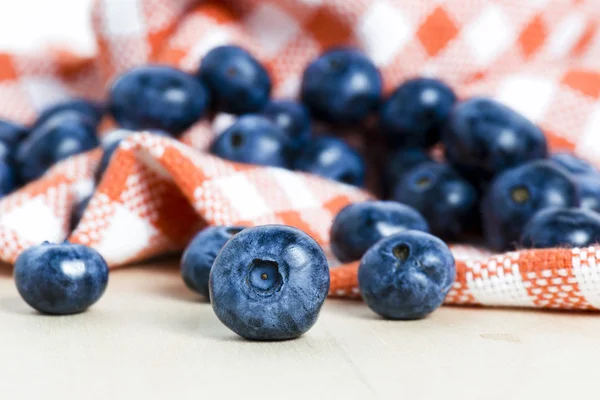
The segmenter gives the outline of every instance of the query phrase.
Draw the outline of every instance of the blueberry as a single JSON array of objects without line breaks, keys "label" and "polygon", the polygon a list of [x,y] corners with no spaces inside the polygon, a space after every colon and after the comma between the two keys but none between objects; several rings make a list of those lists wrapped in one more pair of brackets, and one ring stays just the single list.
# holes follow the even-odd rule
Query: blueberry
[{"label": "blueberry", "polygon": [[521,245],[527,248],[584,247],[600,243],[600,215],[593,211],[573,208],[549,208],[541,211],[534,215],[524,228],[521,239]]},{"label": "blueberry", "polygon": [[368,201],[347,206],[337,214],[331,228],[331,248],[335,256],[342,262],[348,262],[359,260],[371,246],[383,238],[405,230],[416,230],[429,232],[429,226],[421,214],[411,207],[391,201]]},{"label": "blueberry", "polygon": [[294,165],[296,169],[355,186],[363,186],[365,180],[366,168],[364,159],[357,151],[353,149],[344,141],[333,137],[320,137],[314,139],[308,143],[295,161]]},{"label": "blueberry", "polygon": [[209,103],[209,93],[205,86],[191,75],[171,67],[155,65],[148,65],[135,68],[121,75],[113,84],[109,96],[109,109],[113,117],[121,127],[133,130],[141,130],[154,129],[163,130],[174,135],[179,135],[200,119],[204,115]]},{"label": "blueberry", "polygon": [[12,158],[11,157],[21,141],[29,134],[29,130],[23,126],[15,123],[0,119],[0,159]]},{"label": "blueberry", "polygon": [[374,64],[359,50],[348,48],[338,48],[327,51],[308,65],[304,72],[301,87],[301,97],[313,116],[327,122],[341,124],[354,124],[362,121],[379,106],[382,89],[382,81],[380,73]]},{"label": "blueberry", "polygon": [[290,140],[293,151],[299,150],[310,139],[310,120],[308,111],[305,106],[300,103],[290,100],[278,100],[270,102],[262,111],[263,116],[264,115],[281,128],[287,134]]},{"label": "blueberry", "polygon": [[494,180],[487,192],[482,203],[483,223],[484,231],[488,245],[495,250],[504,250],[513,246],[518,243],[524,227],[533,215],[544,208],[557,207],[576,207],[580,204],[577,187],[566,170],[556,166],[549,160],[537,160],[505,171]]},{"label": "blueberry", "polygon": [[507,169],[532,160],[547,157],[547,144],[543,133],[537,126],[515,111],[495,101],[485,98],[473,98],[457,105],[451,113],[442,135],[443,142],[445,146],[447,159],[453,164],[478,170],[489,179]]},{"label": "blueberry", "polygon": [[433,162],[422,162],[401,176],[394,189],[393,200],[412,206],[422,214],[428,222],[432,233],[449,240],[459,239],[477,220],[478,194],[475,188],[463,178],[450,165]]},{"label": "blueberry", "polygon": [[89,119],[94,122],[95,125],[99,124],[104,114],[105,110],[104,105],[84,99],[73,99],[63,102],[57,103],[43,110],[35,122],[33,129],[43,124],[51,118],[55,117],[57,115],[67,112],[72,112],[80,114],[84,117]]},{"label": "blueberry", "polygon": [[32,131],[28,137],[20,143],[16,155],[16,161],[21,179],[24,183],[34,180],[43,174],[50,166],[59,161],[80,153],[90,150],[98,145],[94,124],[88,119],[72,113],[62,113],[49,119]]},{"label": "blueberry", "polygon": [[41,245],[31,247],[26,250],[17,258],[14,268],[14,277],[17,288],[22,298],[33,308],[43,313],[61,315],[78,313],[84,311],[98,300],[104,292],[108,282],[108,268],[106,263],[99,253],[88,247],[81,245],[65,243],[59,244],[51,244],[47,242]]},{"label": "blueberry", "polygon": [[235,114],[255,113],[261,110],[268,102],[272,84],[267,71],[254,57],[245,50],[236,46],[220,46],[209,51],[202,60],[198,73],[199,77],[209,88],[218,111]]},{"label": "blueberry", "polygon": [[374,312],[388,319],[410,320],[423,318],[439,307],[443,302],[455,279],[455,262],[449,249],[441,240],[429,234],[416,231],[405,231],[388,237],[380,241],[368,250],[361,260],[358,272],[358,279],[360,292],[365,302]]},{"label": "blueberry", "polygon": [[555,153],[550,156],[549,159],[558,165],[562,167],[571,173],[576,175],[587,174],[598,174],[599,172],[596,168],[586,161],[578,157],[571,153],[563,152]]},{"label": "blueberry", "polygon": [[78,201],[74,206],[71,213],[70,226],[71,230],[75,229],[79,223],[93,195],[93,193]]},{"label": "blueberry", "polygon": [[310,329],[316,321],[321,307],[328,293],[330,280],[327,260],[321,248],[311,237],[296,228],[278,225],[267,225],[246,229],[236,235],[226,243],[215,260],[211,271],[209,283],[211,304],[217,316],[226,326],[239,335],[247,339],[258,340],[280,340],[296,338]]},{"label": "blueberry", "polygon": [[575,182],[578,188],[581,208],[600,212],[600,173],[587,173],[583,174],[573,175],[572,178]]},{"label": "blueberry", "polygon": [[264,116],[248,114],[241,117],[212,142],[210,149],[211,153],[225,159],[237,162],[286,168],[290,168],[290,141],[283,131]]},{"label": "blueberry", "polygon": [[388,160],[385,166],[385,172],[384,181],[388,187],[393,187],[405,173],[419,164],[426,162],[431,162],[432,160],[426,151],[420,148],[403,148],[395,151]]},{"label": "blueberry", "polygon": [[401,147],[417,147],[428,148],[439,142],[442,128],[456,100],[456,96],[450,87],[437,79],[421,78],[408,80],[399,86],[382,105],[380,112],[380,129],[389,139],[391,144]]},{"label": "blueberry", "polygon": [[197,234],[189,244],[183,254],[181,262],[181,274],[184,281],[188,288],[208,298],[209,296],[209,277],[211,268],[218,253],[228,240],[238,233],[242,231],[245,227],[237,226],[212,226],[206,228]]}]

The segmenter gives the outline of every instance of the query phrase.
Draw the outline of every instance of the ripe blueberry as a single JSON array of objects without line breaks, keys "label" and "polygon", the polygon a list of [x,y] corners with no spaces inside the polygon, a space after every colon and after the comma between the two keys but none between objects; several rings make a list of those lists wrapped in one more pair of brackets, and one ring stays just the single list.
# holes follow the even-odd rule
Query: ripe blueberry
[{"label": "ripe blueberry", "polygon": [[43,110],[38,117],[33,127],[35,128],[41,125],[54,116],[64,113],[74,113],[79,114],[92,121],[96,126],[101,120],[105,111],[104,105],[84,99],[73,99],[70,100],[54,104]]},{"label": "ripe blueberry", "polygon": [[552,154],[549,158],[551,161],[562,167],[571,173],[575,175],[588,174],[597,174],[600,172],[596,168],[586,161],[578,157],[571,153],[562,152]]},{"label": "ripe blueberry", "polygon": [[289,100],[272,101],[263,109],[261,113],[282,129],[290,139],[291,146],[294,151],[298,151],[306,144],[310,137],[310,120],[308,111],[305,106],[297,102]]},{"label": "ripe blueberry", "polygon": [[584,247],[600,243],[600,215],[593,211],[574,208],[548,208],[541,211],[534,215],[524,228],[521,238],[521,245],[527,248],[577,247]]}]

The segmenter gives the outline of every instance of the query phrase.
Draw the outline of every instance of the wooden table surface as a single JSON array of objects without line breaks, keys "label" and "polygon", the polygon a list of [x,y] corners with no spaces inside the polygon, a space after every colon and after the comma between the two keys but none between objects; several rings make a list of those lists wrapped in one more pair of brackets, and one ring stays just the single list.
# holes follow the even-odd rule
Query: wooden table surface
[{"label": "wooden table surface", "polygon": [[112,272],[107,293],[90,311],[79,315],[64,317],[42,316],[31,310],[17,295],[8,266],[0,274],[0,399],[170,399],[325,399],[501,399],[558,399],[597,398],[600,319],[598,314],[444,307],[423,321],[397,322],[381,320],[359,301],[327,300],[317,325],[299,340],[270,343],[246,342],[227,330],[212,313],[212,308],[186,289],[179,277],[175,261],[164,261],[150,265],[125,268]]}]

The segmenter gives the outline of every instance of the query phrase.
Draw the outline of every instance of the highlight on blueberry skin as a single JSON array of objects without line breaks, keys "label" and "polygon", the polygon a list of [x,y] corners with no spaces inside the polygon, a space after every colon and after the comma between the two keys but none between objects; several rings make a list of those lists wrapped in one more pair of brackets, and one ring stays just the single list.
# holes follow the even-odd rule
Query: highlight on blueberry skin
[{"label": "highlight on blueberry skin", "polygon": [[443,82],[437,79],[425,78],[414,78],[404,82],[386,99],[381,108],[379,115],[379,129],[389,140],[390,144],[400,147],[413,147],[428,148],[440,141],[441,130],[457,98],[452,89]]},{"label": "highlight on blueberry skin", "polygon": [[271,80],[265,67],[247,51],[237,46],[219,46],[209,51],[202,60],[197,76],[209,88],[212,95],[213,103],[217,111],[241,115],[242,114],[259,112],[268,102],[272,86]]},{"label": "highlight on blueberry skin", "polygon": [[580,201],[577,186],[567,171],[548,160],[537,160],[505,171],[494,180],[482,202],[483,229],[488,247],[498,251],[512,248],[519,243],[524,227],[535,213],[545,208],[558,207],[566,208],[579,207]]},{"label": "highlight on blueberry skin", "polygon": [[66,243],[54,244],[46,243],[31,247],[20,254],[16,261],[14,268],[14,277],[19,294],[31,307],[42,313],[58,315],[76,314],[84,311],[99,300],[106,288],[108,281],[108,266],[100,254],[91,248],[82,245]]},{"label": "highlight on blueberry skin", "polygon": [[210,271],[217,255],[225,243],[245,228],[241,226],[210,226],[199,232],[192,240],[184,251],[181,261],[181,275],[187,287],[208,299],[209,297],[209,281]]},{"label": "highlight on blueberry skin", "polygon": [[311,136],[310,127],[311,126],[309,113],[306,107],[302,104],[298,102],[290,100],[273,100],[267,104],[260,113],[265,116],[284,131],[290,139],[291,145],[293,151],[298,151],[307,143]]},{"label": "highlight on blueberry skin", "polygon": [[427,233],[415,231],[405,231],[383,239],[368,250],[361,260],[358,272],[358,282],[361,295],[368,307],[384,318],[399,320],[411,320],[423,318],[441,306],[455,279],[456,274],[455,261],[448,247],[439,239]]},{"label": "highlight on blueberry skin", "polygon": [[344,141],[334,137],[325,136],[316,138],[308,143],[294,162],[295,169],[347,184],[361,187],[365,184],[366,168],[366,164],[362,155],[351,147]]},{"label": "highlight on blueberry skin", "polygon": [[210,93],[204,85],[194,77],[184,72],[168,66],[160,65],[146,65],[131,69],[117,78],[110,89],[109,98],[109,109],[112,116],[122,128],[134,130],[143,130],[154,129],[163,130],[177,136],[185,131],[204,115],[210,102]]},{"label": "highlight on blueberry skin", "polygon": [[335,218],[331,228],[331,249],[335,256],[342,262],[349,262],[359,260],[369,248],[383,238],[407,230],[415,230],[429,232],[429,227],[423,216],[412,207],[392,201],[368,201],[349,205],[342,209]]},{"label": "highlight on blueberry skin", "polygon": [[328,293],[330,281],[328,264],[322,249],[310,236],[296,228],[280,225],[266,225],[245,229],[227,242],[219,253],[212,266],[209,283],[211,304],[218,318],[232,331],[244,338],[252,340],[282,340],[296,338],[308,331],[315,323],[322,305]]},{"label": "highlight on blueberry skin", "polygon": [[264,116],[252,114],[240,116],[235,123],[228,128],[214,140],[210,147],[210,152],[217,156],[231,161],[259,165],[287,168],[291,167],[291,149],[289,139],[280,127],[276,125]]},{"label": "highlight on blueberry skin", "polygon": [[593,211],[575,208],[549,208],[536,213],[523,229],[520,245],[526,248],[550,248],[561,247],[568,248],[585,247],[600,243],[600,215]]},{"label": "highlight on blueberry skin", "polygon": [[330,123],[343,124],[351,124],[358,123],[377,110],[381,100],[382,88],[382,79],[378,70],[371,60],[361,51],[351,48],[336,48],[327,51],[310,63],[304,71],[301,87],[301,99],[309,109],[313,117]]},{"label": "highlight on blueberry skin", "polygon": [[105,112],[105,107],[102,103],[97,103],[87,99],[75,98],[50,105],[41,112],[33,126],[34,129],[57,115],[65,113],[75,113],[93,121],[95,125],[99,124],[103,117]]}]

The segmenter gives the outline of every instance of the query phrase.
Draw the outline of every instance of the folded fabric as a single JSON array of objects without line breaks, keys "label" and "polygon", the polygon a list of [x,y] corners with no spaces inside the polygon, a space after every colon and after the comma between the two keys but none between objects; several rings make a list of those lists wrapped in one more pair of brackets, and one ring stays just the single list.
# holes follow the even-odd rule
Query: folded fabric
[{"label": "folded fabric", "polygon": [[[97,0],[93,13],[93,25],[97,36],[98,56],[87,60],[60,51],[34,55],[0,54],[0,116],[29,123],[44,105],[75,95],[101,99],[114,76],[138,64],[164,62],[192,72],[208,49],[231,42],[249,49],[266,64],[273,78],[275,97],[295,96],[304,65],[327,47],[343,44],[361,47],[381,69],[387,91],[411,75],[436,75],[448,81],[462,97],[487,94],[520,111],[543,128],[553,149],[569,149],[597,164],[600,160],[600,10],[596,1],[552,0],[525,3],[519,0],[491,1],[293,0],[238,0],[211,2],[172,0]],[[112,160],[76,231],[69,236],[68,220],[75,199],[91,190],[93,170],[100,154],[96,150],[56,165],[45,176],[0,201],[0,259],[11,263],[25,247],[38,242],[69,240],[95,247],[113,267],[181,249],[198,229],[208,224],[246,224],[284,223],[301,228],[327,248],[330,224],[337,211],[349,203],[371,198],[367,192],[314,176],[277,169],[230,163],[204,153],[214,133],[210,121],[202,121],[185,133],[182,142],[142,133],[124,141]],[[459,275],[446,303],[577,309],[600,309],[600,248],[529,250],[497,255],[470,246],[453,246]],[[356,263],[332,268],[331,296],[357,297]]]}]

